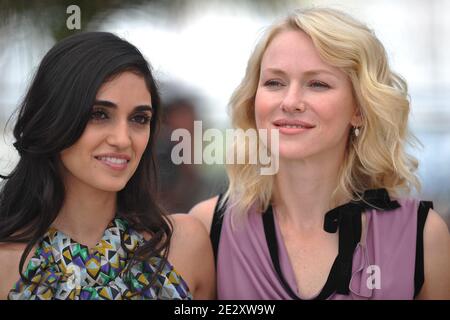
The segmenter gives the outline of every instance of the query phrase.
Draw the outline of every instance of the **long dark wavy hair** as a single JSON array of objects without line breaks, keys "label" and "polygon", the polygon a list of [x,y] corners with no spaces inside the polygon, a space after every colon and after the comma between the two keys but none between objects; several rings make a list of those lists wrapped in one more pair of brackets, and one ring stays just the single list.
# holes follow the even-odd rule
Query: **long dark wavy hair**
[{"label": "long dark wavy hair", "polygon": [[64,39],[53,47],[43,59],[25,97],[18,110],[17,120],[13,132],[16,141],[14,145],[19,152],[20,159],[17,165],[9,175],[1,176],[4,180],[0,192],[0,242],[28,243],[20,259],[19,271],[22,279],[28,281],[22,271],[28,254],[48,230],[63,205],[65,197],[64,185],[59,167],[60,161],[60,152],[74,144],[81,136],[90,118],[94,101],[98,90],[103,83],[124,71],[131,71],[143,77],[151,96],[153,110],[150,138],[136,171],[124,188],[117,194],[117,213],[129,222],[136,230],[149,232],[153,237],[136,251],[129,266],[153,256],[163,257],[159,270],[163,268],[167,258],[173,228],[164,211],[156,202],[156,168],[153,149],[160,105],[158,90],[149,65],[137,48],[113,34],[104,32],[88,32],[77,34]]}]

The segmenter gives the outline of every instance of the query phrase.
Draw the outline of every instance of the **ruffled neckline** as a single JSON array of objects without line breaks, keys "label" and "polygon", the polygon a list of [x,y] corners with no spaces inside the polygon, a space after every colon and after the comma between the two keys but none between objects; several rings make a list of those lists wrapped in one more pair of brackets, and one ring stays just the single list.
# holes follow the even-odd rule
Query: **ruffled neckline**
[{"label": "ruffled neckline", "polygon": [[[21,278],[9,293],[8,299],[68,299],[72,300],[123,299],[188,299],[192,298],[186,283],[167,261],[161,271],[155,276],[161,263],[165,263],[161,257],[152,257],[147,261],[137,263],[130,268],[129,263],[135,252],[145,241],[142,235],[130,227],[125,219],[115,218],[108,225],[101,240],[92,248],[77,242],[63,232],[51,227],[44,236],[29,263],[24,275],[34,283],[25,283]],[[155,280],[153,284],[149,285],[154,276]]]}]

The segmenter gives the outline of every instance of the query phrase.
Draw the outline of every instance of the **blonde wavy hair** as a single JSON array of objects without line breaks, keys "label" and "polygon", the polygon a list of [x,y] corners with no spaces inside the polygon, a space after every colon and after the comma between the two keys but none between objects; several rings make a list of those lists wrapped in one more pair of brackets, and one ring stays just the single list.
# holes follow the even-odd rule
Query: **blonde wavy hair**
[{"label": "blonde wavy hair", "polygon": [[[352,83],[355,98],[362,117],[361,131],[356,139],[350,130],[345,158],[339,173],[339,182],[332,196],[338,194],[354,200],[367,189],[384,188],[393,196],[411,192],[413,188],[420,189],[420,183],[415,173],[419,162],[405,151],[406,145],[416,146],[418,141],[408,130],[407,122],[410,107],[406,82],[390,69],[385,49],[373,32],[365,25],[341,11],[325,8],[314,8],[295,11],[285,19],[269,28],[256,46],[249,60],[244,78],[233,94],[229,103],[233,128],[256,129],[254,105],[260,74],[260,66],[264,52],[275,36],[285,30],[301,30],[310,36],[322,59],[329,64],[343,70],[349,77]],[[265,176],[260,174],[260,165],[248,164],[232,164],[226,166],[229,179],[229,185],[226,195],[231,206],[236,208],[238,212],[246,212],[253,205],[264,211],[271,202],[274,176]],[[232,146],[236,149],[243,148],[248,152],[249,148],[241,143]]]}]

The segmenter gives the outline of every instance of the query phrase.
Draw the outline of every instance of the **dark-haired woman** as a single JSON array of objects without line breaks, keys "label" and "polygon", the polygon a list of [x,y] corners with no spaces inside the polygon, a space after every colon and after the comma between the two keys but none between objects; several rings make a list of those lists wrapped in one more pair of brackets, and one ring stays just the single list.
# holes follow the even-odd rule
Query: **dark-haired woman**
[{"label": "dark-haired woman", "polygon": [[210,299],[213,295],[214,271],[211,249],[205,228],[189,216],[181,215],[166,216],[156,202],[153,189],[155,177],[152,147],[160,103],[157,89],[149,67],[142,55],[133,45],[109,33],[93,32],[78,34],[65,39],[53,47],[44,58],[22,104],[14,130],[15,145],[20,155],[19,163],[9,175],[5,176],[0,194],[0,299]]}]

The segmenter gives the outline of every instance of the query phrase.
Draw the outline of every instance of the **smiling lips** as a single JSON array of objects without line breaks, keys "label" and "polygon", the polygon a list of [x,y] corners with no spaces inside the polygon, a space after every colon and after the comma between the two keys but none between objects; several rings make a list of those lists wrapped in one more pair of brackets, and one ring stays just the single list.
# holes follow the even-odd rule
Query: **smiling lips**
[{"label": "smiling lips", "polygon": [[303,121],[291,119],[280,119],[273,122],[273,124],[278,128],[280,133],[285,134],[295,134],[299,133],[304,132],[315,127],[315,126],[309,123]]},{"label": "smiling lips", "polygon": [[114,170],[116,170],[120,171],[126,169],[129,162],[131,158],[127,155],[121,154],[107,154],[103,155],[95,156],[95,158],[105,165]]}]

